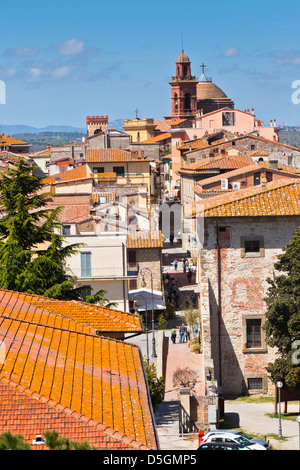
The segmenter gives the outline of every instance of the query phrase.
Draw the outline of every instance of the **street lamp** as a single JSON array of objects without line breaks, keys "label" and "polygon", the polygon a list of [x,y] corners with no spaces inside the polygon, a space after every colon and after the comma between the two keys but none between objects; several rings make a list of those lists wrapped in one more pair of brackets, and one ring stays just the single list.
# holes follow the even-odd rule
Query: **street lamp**
[{"label": "street lamp", "polygon": [[281,402],[280,391],[283,385],[284,384],[280,381],[279,380],[276,384],[278,390],[278,394],[279,412],[279,426],[278,437],[281,438],[282,438],[282,434],[281,417]]},{"label": "street lamp", "polygon": [[151,278],[151,287],[152,305],[152,354],[151,356],[156,358],[157,357],[156,353],[155,344],[155,339],[154,332],[155,328],[154,323],[154,303],[153,284],[153,277],[152,272],[149,268],[145,267],[146,268],[141,269],[142,278],[142,282],[141,285],[143,288],[147,286],[146,285],[144,274],[143,274],[145,270],[149,271]]},{"label": "street lamp", "polygon": [[138,298],[142,297],[144,299],[146,308],[146,348],[147,354],[146,356],[147,366],[149,366],[149,349],[148,332],[148,314],[147,299],[141,294],[134,294],[133,298]]}]

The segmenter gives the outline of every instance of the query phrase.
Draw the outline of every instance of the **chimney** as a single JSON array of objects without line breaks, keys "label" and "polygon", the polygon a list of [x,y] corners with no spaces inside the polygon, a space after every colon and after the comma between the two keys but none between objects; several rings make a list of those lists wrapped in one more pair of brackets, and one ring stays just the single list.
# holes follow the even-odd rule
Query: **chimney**
[{"label": "chimney", "polygon": [[274,119],[273,124],[274,122],[274,127],[276,127],[276,119]]},{"label": "chimney", "polygon": [[266,174],[264,171],[261,175],[261,185],[262,189],[266,189],[267,187],[267,181]]},{"label": "chimney", "polygon": [[254,114],[254,108],[252,108],[252,114]]},{"label": "chimney", "polygon": [[272,127],[272,119],[270,119],[270,127]]}]

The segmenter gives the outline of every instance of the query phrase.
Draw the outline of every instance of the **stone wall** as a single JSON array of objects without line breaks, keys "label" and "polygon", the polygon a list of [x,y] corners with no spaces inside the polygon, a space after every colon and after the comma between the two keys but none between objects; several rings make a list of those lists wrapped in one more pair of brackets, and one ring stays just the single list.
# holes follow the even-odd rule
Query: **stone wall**
[{"label": "stone wall", "polygon": [[222,155],[222,151],[226,153],[230,150],[233,149],[237,150],[240,154],[248,154],[252,152],[265,152],[269,154],[270,159],[275,160],[282,164],[294,166],[300,169],[300,148],[299,151],[281,144],[262,139],[247,137],[243,138],[239,138],[233,142],[235,142],[234,146],[232,145],[232,141],[225,142],[219,145],[212,146],[201,150],[190,152],[184,157],[185,164],[187,164],[207,158],[211,157],[218,157]]},{"label": "stone wall", "polygon": [[[203,350],[206,367],[212,366],[217,385],[222,385],[224,395],[239,395],[245,393],[260,393],[273,394],[273,385],[269,382],[265,368],[269,362],[273,362],[276,352],[266,345],[263,330],[262,335],[261,347],[252,349],[246,346],[246,323],[251,319],[260,319],[263,326],[265,319],[265,305],[264,298],[269,285],[266,279],[274,275],[274,264],[283,247],[288,243],[300,221],[300,216],[268,217],[226,218],[219,222],[219,253],[217,248],[216,235],[216,219],[206,219],[206,244],[199,257],[200,300],[202,320]],[[245,239],[259,239],[261,244],[260,251],[253,257],[245,256],[243,245]],[[248,391],[248,379],[262,378],[262,390]]]}]

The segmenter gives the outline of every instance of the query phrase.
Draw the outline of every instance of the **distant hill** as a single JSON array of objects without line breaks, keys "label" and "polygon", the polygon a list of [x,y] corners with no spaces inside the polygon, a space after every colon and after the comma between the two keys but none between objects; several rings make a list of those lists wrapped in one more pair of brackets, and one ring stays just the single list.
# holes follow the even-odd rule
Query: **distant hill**
[{"label": "distant hill", "polygon": [[[30,151],[36,152],[47,148],[47,144],[51,143],[55,145],[61,145],[76,141],[81,142],[83,136],[86,137],[86,128],[80,128],[62,125],[61,126],[53,125],[49,125],[43,128],[38,128],[25,125],[10,125],[0,124],[0,134],[4,133],[5,135],[9,135],[15,138],[28,143],[31,144]],[[113,128],[121,130],[124,123],[124,119],[117,119],[117,120],[109,122],[109,128]]]},{"label": "distant hill", "polygon": [[279,133],[279,141],[282,143],[296,147],[300,147],[300,127],[298,126],[286,126],[280,130]]},{"label": "distant hill", "polygon": [[[49,125],[42,128],[38,128],[30,126],[19,124],[21,125],[12,125],[0,124],[0,134],[4,133],[5,135],[26,134],[36,134],[48,132],[55,133],[79,133],[82,135],[86,135],[86,128],[76,127],[64,125]],[[118,129],[122,130],[122,127],[124,123],[124,119],[119,119],[109,122],[109,127]]]}]

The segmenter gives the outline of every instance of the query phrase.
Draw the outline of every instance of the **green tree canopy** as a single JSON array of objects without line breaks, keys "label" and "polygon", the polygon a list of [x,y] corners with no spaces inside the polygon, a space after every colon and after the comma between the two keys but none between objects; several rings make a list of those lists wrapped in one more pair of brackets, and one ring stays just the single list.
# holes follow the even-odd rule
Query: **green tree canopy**
[{"label": "green tree canopy", "polygon": [[7,174],[2,174],[0,180],[0,196],[4,215],[0,220],[0,288],[41,295],[54,298],[67,300],[74,299],[81,299],[83,294],[83,288],[75,288],[76,279],[66,274],[65,265],[67,258],[78,251],[80,244],[64,246],[64,239],[59,233],[59,214],[62,208],[51,209],[47,207],[47,199],[50,195],[43,191],[45,185],[40,176],[34,174],[34,167],[29,163],[21,159],[16,168],[9,170]]},{"label": "green tree canopy", "polygon": [[300,229],[297,229],[294,235],[290,241],[283,249],[283,253],[278,256],[278,261],[274,263],[274,267],[279,273],[272,278],[266,279],[270,285],[265,300],[267,305],[266,320],[265,327],[267,344],[278,349],[278,356],[273,363],[268,364],[267,370],[270,374],[271,379],[274,383],[279,380],[283,382],[285,387],[289,389],[300,389],[300,366],[293,360],[294,354],[295,342],[300,339]]}]

